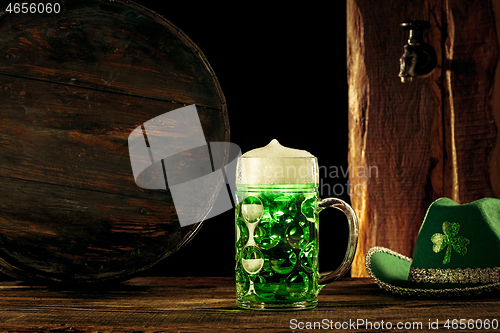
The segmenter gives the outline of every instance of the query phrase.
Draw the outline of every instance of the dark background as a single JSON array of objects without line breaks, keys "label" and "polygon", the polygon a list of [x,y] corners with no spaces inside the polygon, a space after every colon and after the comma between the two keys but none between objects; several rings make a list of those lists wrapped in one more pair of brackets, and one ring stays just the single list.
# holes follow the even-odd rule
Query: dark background
[{"label": "dark background", "polygon": [[[321,181],[320,193],[322,197],[336,196],[350,203],[345,178],[340,169],[347,170],[348,139],[345,22],[345,2],[338,2],[334,7],[300,3],[294,5],[278,6],[267,3],[229,3],[181,1],[175,2],[137,0],[136,2],[156,12],[175,25],[194,41],[203,52],[215,73],[226,99],[230,124],[230,140],[241,148],[242,152],[267,145],[272,139],[276,139],[284,146],[306,150],[318,157],[319,166],[330,173],[320,175]],[[180,250],[149,270],[144,274],[172,276],[234,276],[234,209],[204,222],[195,238]],[[347,236],[346,222],[341,212],[332,209],[321,212],[320,270],[330,270],[338,266],[344,256]],[[10,1],[0,0],[0,8],[6,6]],[[337,168],[338,174],[332,173]]]},{"label": "dark background", "polygon": [[[321,197],[336,196],[349,202],[346,181],[339,168],[347,169],[348,139],[348,125],[345,24],[345,2],[339,2],[333,7],[307,4],[282,6],[252,3],[234,5],[230,4],[195,3],[186,2],[166,5],[162,2],[136,1],[159,14],[182,30],[198,45],[208,60],[218,79],[226,99],[229,117],[231,142],[238,144],[243,152],[267,145],[274,137],[284,146],[307,150],[318,158],[319,165],[332,172],[337,167],[340,174],[321,175],[322,181],[320,192]],[[194,239],[183,248],[156,266],[149,274],[184,276],[204,275],[209,276],[234,276],[234,209],[221,215],[206,221]],[[347,230],[345,219],[341,212],[332,209],[321,212],[320,242],[320,270],[334,269],[341,261],[345,252]]]}]

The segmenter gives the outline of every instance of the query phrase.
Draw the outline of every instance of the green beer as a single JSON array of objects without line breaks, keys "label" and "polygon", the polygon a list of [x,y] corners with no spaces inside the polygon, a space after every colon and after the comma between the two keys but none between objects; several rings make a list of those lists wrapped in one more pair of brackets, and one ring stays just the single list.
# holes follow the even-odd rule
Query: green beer
[{"label": "green beer", "polygon": [[315,307],[317,296],[321,288],[318,284],[319,275],[318,268],[318,214],[317,210],[318,192],[315,185],[301,185],[275,185],[244,187],[238,185],[236,217],[236,279],[237,301],[241,307],[258,307],[258,303],[266,303],[268,308],[274,304],[278,308],[294,303],[301,308]]},{"label": "green beer", "polygon": [[[330,198],[321,200],[318,196],[318,186],[319,180],[317,159],[307,151],[293,149],[282,146],[274,139],[267,146],[249,151],[238,158],[236,173],[236,266],[235,270],[237,303],[240,308],[262,310],[292,310],[313,308],[317,305],[319,292],[325,283],[331,282],[343,275],[350,267],[356,249],[358,230],[357,217],[351,207],[340,199]],[[339,209],[346,215],[350,231],[347,251],[342,264],[335,270],[326,274],[319,273],[318,263],[319,241],[319,222],[318,215],[321,210],[329,207]]]}]

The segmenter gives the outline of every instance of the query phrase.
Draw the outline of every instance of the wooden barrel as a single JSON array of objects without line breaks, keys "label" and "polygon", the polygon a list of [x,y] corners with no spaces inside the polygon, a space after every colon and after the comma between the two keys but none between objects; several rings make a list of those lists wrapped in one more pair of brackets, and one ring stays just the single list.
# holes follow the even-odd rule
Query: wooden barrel
[{"label": "wooden barrel", "polygon": [[224,97],[214,73],[200,49],[180,30],[161,16],[131,1],[111,0],[60,0],[58,13],[53,1],[27,1],[36,4],[38,9],[52,5],[52,13],[20,13],[0,11],[0,267],[2,271],[17,278],[79,283],[123,280],[143,271],[173,253],[195,235],[202,222],[181,228],[169,190],[145,190],[135,184],[129,156],[128,137],[133,130],[151,118],[191,104],[195,104],[207,142],[229,141],[229,125]]}]

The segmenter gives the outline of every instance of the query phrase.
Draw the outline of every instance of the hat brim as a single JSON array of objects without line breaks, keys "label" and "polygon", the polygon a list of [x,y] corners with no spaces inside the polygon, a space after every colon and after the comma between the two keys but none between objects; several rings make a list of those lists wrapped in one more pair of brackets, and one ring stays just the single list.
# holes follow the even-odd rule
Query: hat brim
[{"label": "hat brim", "polygon": [[407,296],[426,296],[435,297],[444,296],[448,297],[480,294],[482,293],[500,289],[500,282],[490,283],[479,283],[475,284],[469,283],[465,284],[439,283],[418,283],[409,281],[408,277],[412,261],[412,259],[384,247],[373,247],[367,253],[365,261],[367,271],[376,284],[382,288],[394,293]]}]

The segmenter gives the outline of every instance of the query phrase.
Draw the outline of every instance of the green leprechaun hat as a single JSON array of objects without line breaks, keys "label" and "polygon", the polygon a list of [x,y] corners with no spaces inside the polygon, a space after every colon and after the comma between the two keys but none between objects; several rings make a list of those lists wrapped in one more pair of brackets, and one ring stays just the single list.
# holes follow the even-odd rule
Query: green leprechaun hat
[{"label": "green leprechaun hat", "polygon": [[378,247],[371,248],[366,255],[366,268],[373,280],[381,287],[392,292],[404,295],[429,296],[453,296],[475,294],[500,289],[500,200],[493,198],[485,198],[466,204],[459,205],[449,198],[440,198],[432,203],[428,209],[416,240],[413,259],[408,258],[389,249]]}]

